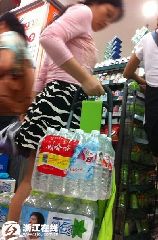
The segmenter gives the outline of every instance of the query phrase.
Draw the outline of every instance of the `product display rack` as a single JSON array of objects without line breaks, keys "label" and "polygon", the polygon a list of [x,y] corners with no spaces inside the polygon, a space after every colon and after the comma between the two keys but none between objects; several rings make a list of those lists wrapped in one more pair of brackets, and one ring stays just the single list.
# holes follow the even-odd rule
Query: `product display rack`
[{"label": "product display rack", "polygon": [[123,155],[122,164],[120,174],[120,184],[117,199],[115,230],[114,231],[114,239],[116,240],[121,239],[128,240],[132,239],[136,240],[139,239],[146,240],[157,239],[153,237],[154,227],[156,227],[157,215],[156,217],[157,189],[157,174],[148,143],[143,124],[144,116],[144,95],[138,91],[131,91],[129,86],[127,102],[126,115],[126,121],[124,134]]},{"label": "product display rack", "polygon": [[[122,100],[115,100],[115,96],[113,99],[113,104],[114,106],[118,104],[121,106],[122,106],[122,108],[120,116],[114,116],[113,114],[113,119],[117,118],[117,120],[120,126],[120,129],[118,139],[117,141],[113,140],[113,146],[115,150],[115,178],[116,186],[115,203],[113,209],[113,226],[115,230],[115,221],[117,214],[117,208],[119,196],[120,182],[120,175],[122,162],[123,154],[123,145],[124,135],[125,129],[124,131],[125,126],[126,110],[126,106],[128,90],[128,86],[127,82],[121,83],[113,83],[110,80],[108,85],[112,91],[121,90],[123,91],[123,96]],[[123,73],[123,71],[126,65],[126,63],[122,63],[124,64],[116,64],[111,66],[105,67],[101,67],[94,70],[94,74],[104,74]]]},{"label": "product display rack", "polygon": [[93,73],[95,74],[100,73],[100,74],[103,73],[110,73],[111,72],[112,73],[116,71],[116,72],[120,72],[122,70],[123,71],[126,65],[126,63],[122,63],[120,64],[113,64],[108,66],[104,66],[96,68],[95,68]]}]

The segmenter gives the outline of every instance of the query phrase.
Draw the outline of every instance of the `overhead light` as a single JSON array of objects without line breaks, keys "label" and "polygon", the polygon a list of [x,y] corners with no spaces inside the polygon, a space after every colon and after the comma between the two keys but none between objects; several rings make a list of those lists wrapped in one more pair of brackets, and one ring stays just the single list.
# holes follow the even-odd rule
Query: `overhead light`
[{"label": "overhead light", "polygon": [[144,3],[143,8],[143,15],[148,18],[153,17],[157,15],[158,15],[158,1],[156,0],[150,0],[152,1],[148,1]]}]

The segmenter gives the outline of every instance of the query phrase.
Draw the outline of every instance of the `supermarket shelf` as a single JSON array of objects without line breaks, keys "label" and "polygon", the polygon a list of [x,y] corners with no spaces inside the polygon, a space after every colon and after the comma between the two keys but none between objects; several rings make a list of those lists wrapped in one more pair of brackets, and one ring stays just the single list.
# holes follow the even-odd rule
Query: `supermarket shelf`
[{"label": "supermarket shelf", "polygon": [[122,90],[124,87],[125,83],[111,83],[108,85],[112,91],[118,90]]},{"label": "supermarket shelf", "polygon": [[137,138],[139,137],[134,137],[134,142],[139,144],[148,145],[148,143],[149,143],[147,139]]},{"label": "supermarket shelf", "polygon": [[142,116],[135,114],[134,116],[134,120],[139,120],[137,121],[143,122],[144,120],[144,116]]},{"label": "supermarket shelf", "polygon": [[155,164],[153,163],[143,163],[145,162],[131,160],[131,164],[135,165],[136,169],[137,168],[145,169],[143,168],[147,169],[145,168],[151,169],[155,169]]},{"label": "supermarket shelf", "polygon": [[[121,117],[121,113],[119,112],[115,114],[114,112],[112,116],[113,119],[118,119],[116,118],[120,119]],[[106,119],[107,121],[108,117],[108,116],[107,113],[105,117],[102,117],[102,119]],[[115,124],[115,123],[114,122],[114,124]]]},{"label": "supermarket shelf", "polygon": [[129,192],[143,192],[150,191],[156,188],[155,187],[153,184],[149,184],[137,185],[131,185],[133,184],[129,185]]},{"label": "supermarket shelf", "polygon": [[127,209],[127,216],[126,214],[127,219],[134,220],[140,220],[145,219],[148,213],[153,214],[154,216],[154,212],[153,208],[151,212],[151,209],[145,209],[137,208],[135,209]]},{"label": "supermarket shelf", "polygon": [[[116,155],[115,160],[116,178],[116,184],[117,188],[115,204],[113,209],[114,215],[114,231],[113,240],[117,240],[117,236],[115,236],[115,233],[119,233],[117,232],[115,232],[122,218],[120,220],[119,213],[119,207],[118,209],[119,203],[119,198],[120,194],[119,190],[121,187],[121,180],[120,182],[121,176],[121,170],[123,155],[123,147],[125,134],[124,136],[125,127],[126,111],[127,96],[128,92],[128,88],[127,81],[124,85],[123,92],[122,109],[120,121],[120,126],[121,126],[119,134],[119,140],[117,144]],[[122,234],[122,227],[119,227],[119,230]],[[120,239],[122,240],[122,238]]]},{"label": "supermarket shelf", "polygon": [[139,92],[137,92],[136,95],[136,97],[144,101],[145,99],[145,95],[143,93]]},{"label": "supermarket shelf", "polygon": [[119,72],[124,69],[127,63],[123,63],[119,64],[114,64],[109,66],[105,66],[97,68],[94,69],[93,74],[99,74],[107,72],[110,72],[119,71]]},{"label": "supermarket shelf", "polygon": [[112,91],[121,90],[123,90],[125,83],[112,83],[112,81],[110,81],[109,84],[104,84],[103,82],[103,87],[104,85],[109,87]]},{"label": "supermarket shelf", "polygon": [[127,191],[128,188],[129,193],[135,193],[137,192],[142,193],[150,191],[150,192],[154,190],[155,188],[153,184],[136,185],[130,184],[129,185],[129,186],[126,184],[122,183],[121,185],[122,187],[122,191]]},{"label": "supermarket shelf", "polygon": [[126,237],[124,237],[124,240],[151,240],[151,234],[148,232],[144,232],[136,234]]},{"label": "supermarket shelf", "polygon": [[115,100],[115,96],[113,99],[113,105],[122,105],[122,98],[121,100],[116,98]]},{"label": "supermarket shelf", "polygon": [[121,117],[121,112],[113,112],[113,117],[116,118],[114,117],[119,118]]}]

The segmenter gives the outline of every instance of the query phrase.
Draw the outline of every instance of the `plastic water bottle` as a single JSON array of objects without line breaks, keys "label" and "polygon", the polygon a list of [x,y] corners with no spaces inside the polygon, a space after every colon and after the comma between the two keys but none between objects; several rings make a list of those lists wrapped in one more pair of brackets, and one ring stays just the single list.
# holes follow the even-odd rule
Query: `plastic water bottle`
[{"label": "plastic water bottle", "polygon": [[106,135],[102,134],[101,136],[103,140],[104,147],[104,151],[103,164],[102,162],[103,167],[102,184],[101,199],[107,199],[109,198],[111,194],[112,184],[112,170],[114,165],[115,153],[114,148],[113,150],[111,138],[106,137]]},{"label": "plastic water bottle", "polygon": [[57,134],[58,131],[54,129],[56,128],[52,128],[48,127],[47,130],[46,135],[50,134],[53,135]]},{"label": "plastic water bottle", "polygon": [[[79,166],[76,158],[74,162],[73,156],[71,159],[71,165],[68,171],[68,174],[64,179],[65,195],[68,196],[79,198],[80,195],[79,188],[80,179],[78,178],[78,174],[77,170]],[[80,152],[81,148],[85,141],[85,136],[84,131],[80,129],[76,129],[73,136],[73,139],[78,140],[78,144],[75,150],[75,152]],[[76,173],[75,171],[76,169]]]},{"label": "plastic water bottle", "polygon": [[[37,158],[39,158],[40,150],[41,145],[44,140],[45,137],[40,140],[39,145],[36,156],[36,161],[33,173],[32,180],[32,188],[35,190],[40,191],[47,192],[49,191],[48,186],[48,175],[38,171],[37,168],[38,163],[39,159]],[[46,135],[50,135],[57,134],[57,131],[53,128],[47,128]],[[48,153],[43,153],[43,160],[41,161],[45,161],[47,162]]]},{"label": "plastic water bottle", "polygon": [[9,205],[11,200],[14,195],[14,193],[6,192],[8,193],[4,193],[0,194],[0,229],[1,229],[3,224],[7,221],[7,217],[9,209]]},{"label": "plastic water bottle", "polygon": [[59,213],[72,214],[74,213],[75,214],[77,208],[77,204],[76,199],[67,197],[64,197],[64,199],[60,206],[57,208],[57,210]]},{"label": "plastic water bottle", "polygon": [[93,190],[96,195],[96,199],[95,200],[101,199],[100,196],[101,189],[102,175],[103,173],[102,160],[104,153],[104,148],[102,139],[100,135],[100,132],[95,130],[93,130],[91,134],[95,136],[96,137],[98,142],[99,142],[99,145],[97,155],[94,171],[94,175],[92,185],[93,183]]},{"label": "plastic water bottle", "polygon": [[[63,195],[65,193],[65,189],[63,187],[63,177],[50,174],[48,177],[48,192],[54,193],[56,194]],[[57,135],[63,137],[67,138],[68,136],[68,129],[62,128],[61,128]]]},{"label": "plastic water bottle", "polygon": [[108,188],[108,198],[110,197],[112,190],[112,176],[114,165],[115,156],[115,152],[112,145],[112,139],[110,138],[108,138],[109,142],[108,141],[108,146],[110,157],[109,171],[109,175]]},{"label": "plastic water bottle", "polygon": [[103,200],[105,200],[107,197],[107,185],[109,174],[108,163],[109,159],[106,151],[107,139],[108,138],[104,135],[100,135],[100,151],[98,153],[98,157],[97,161],[96,170],[99,171],[99,181],[97,187],[98,199]]},{"label": "plastic water bottle", "polygon": [[[85,200],[81,200],[78,208],[76,211],[76,214],[84,216],[89,218],[93,221],[92,224],[91,228],[91,232],[89,232],[89,237],[90,235],[89,239],[97,239],[99,227],[98,220],[98,207],[96,202],[94,201]],[[95,232],[94,230],[95,227]]]},{"label": "plastic water bottle", "polygon": [[26,200],[24,204],[24,205],[28,205],[34,207],[39,208],[41,207],[41,203],[43,203],[43,201],[44,193],[37,191],[32,191],[30,195]]},{"label": "plastic water bottle", "polygon": [[44,195],[43,198],[43,202],[41,204],[41,208],[45,209],[52,212],[55,211],[57,211],[57,209],[61,203],[61,197],[59,196],[53,195],[55,194],[48,193]]},{"label": "plastic water bottle", "polygon": [[[67,178],[67,176],[63,177],[52,175],[50,175],[49,178],[49,184],[48,182],[49,188],[49,192],[52,192],[56,194],[63,195],[72,196],[76,196],[77,198],[78,193],[78,189],[77,182],[73,181],[72,180]],[[70,131],[68,131],[68,129],[61,128],[60,133],[59,131],[59,136],[63,137],[69,140],[70,149],[71,147],[73,148],[73,141],[79,140],[79,136],[81,139],[81,132],[84,132],[81,130],[79,130],[74,133]],[[72,144],[72,146],[70,145]]]},{"label": "plastic water bottle", "polygon": [[65,189],[63,187],[63,178],[59,176],[51,175],[49,175],[48,178],[48,192],[53,193],[58,195],[62,195],[65,194]]},{"label": "plastic water bottle", "polygon": [[47,192],[49,191],[48,184],[48,175],[47,175],[36,170],[36,168],[35,166],[32,178],[32,189],[36,191],[40,191]]},{"label": "plastic water bottle", "polygon": [[99,180],[97,179],[101,178],[100,168],[98,172],[95,167],[97,158],[97,154],[99,149],[100,144],[99,141],[99,131],[94,130],[89,136],[89,137],[84,145],[84,147],[81,154],[84,161],[86,162],[87,166],[87,173],[84,180],[80,180],[80,198],[85,199],[92,200],[96,201],[98,198],[96,191],[97,188],[96,185]]}]

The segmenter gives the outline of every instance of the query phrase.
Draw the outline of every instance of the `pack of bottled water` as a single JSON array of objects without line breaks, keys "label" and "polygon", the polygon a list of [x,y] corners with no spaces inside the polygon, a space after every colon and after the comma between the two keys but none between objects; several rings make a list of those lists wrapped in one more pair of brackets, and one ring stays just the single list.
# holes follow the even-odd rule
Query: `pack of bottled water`
[{"label": "pack of bottled water", "polygon": [[[56,195],[50,193],[46,193],[38,191],[32,191],[31,195],[27,198],[22,209],[21,216],[19,223],[20,227],[20,235],[19,240],[23,240],[29,237],[29,239],[52,240],[80,240],[78,239],[87,240],[96,240],[99,230],[99,226],[98,207],[95,201],[84,200]],[[2,193],[0,196],[0,229],[7,220],[7,216],[10,202],[14,194],[6,193]]]},{"label": "pack of bottled water", "polygon": [[[112,176],[115,155],[110,138],[100,132],[95,130],[88,134],[79,129],[72,131],[65,129],[58,131],[54,129],[48,129],[46,136],[40,142],[36,158],[36,163],[34,169],[32,180],[32,186],[33,190],[31,195],[27,199],[22,210],[20,222],[22,236],[31,238],[35,236],[42,240],[92,240],[97,240],[100,227],[99,220],[97,200],[104,200],[109,198],[111,194]],[[12,196],[7,193],[0,195],[0,228],[6,220],[8,212],[9,204]]]},{"label": "pack of bottled water", "polygon": [[78,129],[73,132],[67,129],[62,128],[59,132],[54,129],[48,129],[47,135],[42,139],[39,145],[32,181],[32,185],[33,189],[44,192],[48,192],[60,195],[94,201],[108,199],[111,194],[112,174],[114,163],[115,153],[112,146],[111,139],[105,135],[94,129],[90,134],[86,133],[79,129]]},{"label": "pack of bottled water", "polygon": [[[86,240],[97,239],[96,235],[97,235],[99,230],[98,217],[98,207],[95,201],[84,200],[73,198],[66,197],[52,194],[53,193],[48,193],[33,191],[26,201],[22,210],[21,219],[22,226],[21,230],[23,236],[27,236],[32,234],[30,230],[23,228],[29,223],[35,223],[35,217],[40,216],[38,223],[42,225],[41,226],[39,234],[41,238],[39,239],[70,240],[77,240],[81,239]],[[32,217],[34,214],[34,220]]]}]

